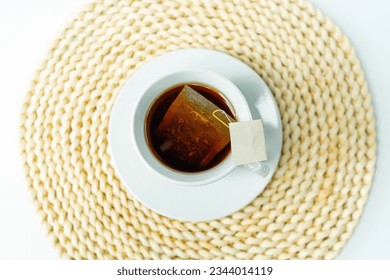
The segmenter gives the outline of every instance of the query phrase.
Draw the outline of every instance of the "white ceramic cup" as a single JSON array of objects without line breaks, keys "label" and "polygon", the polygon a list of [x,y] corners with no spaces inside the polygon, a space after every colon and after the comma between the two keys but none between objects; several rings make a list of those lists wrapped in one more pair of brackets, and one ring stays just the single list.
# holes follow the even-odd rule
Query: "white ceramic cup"
[{"label": "white ceramic cup", "polygon": [[133,139],[136,146],[135,149],[148,167],[162,178],[176,184],[188,186],[207,185],[227,175],[235,168],[230,153],[217,165],[207,170],[194,173],[178,171],[170,168],[163,164],[153,153],[147,143],[145,127],[146,117],[151,106],[156,99],[161,93],[175,85],[189,83],[199,83],[214,88],[224,96],[231,105],[235,115],[238,121],[246,121],[252,119],[249,107],[245,98],[238,88],[231,81],[216,73],[205,70],[192,69],[184,69],[168,74],[153,82],[140,99],[137,101],[132,132]]}]

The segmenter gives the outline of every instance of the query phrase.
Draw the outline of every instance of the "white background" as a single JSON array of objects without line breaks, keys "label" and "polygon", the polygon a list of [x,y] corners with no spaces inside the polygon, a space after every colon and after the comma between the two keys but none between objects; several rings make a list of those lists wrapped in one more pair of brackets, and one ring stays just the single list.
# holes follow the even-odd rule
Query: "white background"
[{"label": "white background", "polygon": [[[33,206],[31,197],[27,190],[19,158],[18,117],[23,99],[35,69],[43,58],[55,36],[75,14],[89,1],[85,0],[0,0],[0,177],[0,259],[59,259],[58,255],[49,242]],[[364,214],[352,237],[338,257],[340,259],[390,259],[390,132],[390,70],[390,0],[310,0],[336,23],[350,39],[356,50],[364,68],[373,98],[377,123],[378,152],[377,169],[373,186]]]},{"label": "white background", "polygon": [[[388,268],[390,261],[320,261],[278,261],[274,260],[264,261],[237,261],[231,260],[217,261],[174,261],[141,261],[137,260],[127,261],[9,261],[2,260],[0,264],[0,275],[9,280],[29,279],[50,280],[88,279],[99,280],[140,279],[144,280],[169,279],[203,280],[208,279],[236,280],[243,279],[302,280],[357,279],[388,279]],[[245,267],[247,272],[252,266],[254,275],[238,276],[230,274],[226,275],[218,273],[218,269],[213,269],[213,267],[241,268]],[[171,275],[174,267],[178,274],[183,273],[183,276],[153,276],[153,271],[157,274],[157,268],[166,272],[159,275]],[[268,268],[272,268],[271,274],[268,274]],[[263,267],[265,272],[263,277]],[[118,271],[122,274],[118,276]],[[243,274],[243,268],[240,273]],[[209,275],[214,272],[213,276]]]}]

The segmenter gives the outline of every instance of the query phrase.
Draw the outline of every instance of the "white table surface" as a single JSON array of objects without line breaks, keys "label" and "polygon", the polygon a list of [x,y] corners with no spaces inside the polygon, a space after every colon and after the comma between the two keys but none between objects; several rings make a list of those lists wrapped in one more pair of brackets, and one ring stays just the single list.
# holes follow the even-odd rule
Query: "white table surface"
[{"label": "white table surface", "polygon": [[[18,116],[24,96],[34,71],[46,53],[50,44],[55,36],[71,18],[89,0],[0,0],[0,163],[0,259],[58,259],[59,256],[48,239],[36,213],[26,186],[19,157],[18,126]],[[390,70],[390,0],[310,0],[335,22],[352,41],[364,68],[373,98],[377,123],[377,134],[378,148],[377,169],[372,190],[364,213],[352,237],[339,255],[338,259],[390,259],[390,128]]]}]

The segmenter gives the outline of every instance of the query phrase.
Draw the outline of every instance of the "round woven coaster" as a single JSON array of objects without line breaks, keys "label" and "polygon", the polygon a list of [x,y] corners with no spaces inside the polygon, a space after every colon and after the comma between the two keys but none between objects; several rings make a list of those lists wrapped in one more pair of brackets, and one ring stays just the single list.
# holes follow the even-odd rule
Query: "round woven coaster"
[{"label": "round woven coaster", "polygon": [[[177,0],[119,1],[99,1],[91,4],[73,20],[53,44],[46,59],[36,73],[23,110],[22,147],[29,186],[48,234],[63,257],[79,259],[264,259],[333,259],[351,235],[362,213],[370,188],[374,171],[376,145],[373,109],[362,69],[348,40],[332,22],[309,4],[303,1],[263,0],[205,1],[195,0],[181,1]],[[158,55],[181,48],[208,48],[228,53],[248,64],[263,78],[273,92],[281,113],[284,134],[282,154],[278,168],[270,184],[251,204],[231,216],[216,221],[195,223],[177,221],[158,215],[135,200],[119,180],[111,164],[108,152],[107,133],[110,113],[115,97],[128,78],[145,63]]]}]

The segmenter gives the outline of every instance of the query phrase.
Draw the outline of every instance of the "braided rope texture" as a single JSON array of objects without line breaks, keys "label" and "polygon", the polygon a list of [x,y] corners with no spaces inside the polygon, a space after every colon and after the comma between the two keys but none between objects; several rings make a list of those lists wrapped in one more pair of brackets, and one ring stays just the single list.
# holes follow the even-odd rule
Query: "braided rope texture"
[{"label": "braided rope texture", "polygon": [[[110,1],[98,0],[85,8],[65,29],[54,42],[46,58],[35,74],[23,108],[22,133],[22,148],[29,189],[50,238],[63,258],[76,259],[331,259],[336,257],[352,233],[363,211],[373,179],[376,153],[375,123],[371,99],[361,66],[350,43],[335,25],[310,4],[300,0],[236,0],[230,1],[182,0]],[[107,132],[111,109],[116,96],[129,77],[146,62],[161,54],[181,48],[206,48],[228,53],[249,65],[261,76],[273,92],[281,113],[284,133],[282,154],[278,168],[272,180],[266,188],[250,205],[228,217],[208,222],[184,222],[164,217],[150,210],[134,199],[117,177],[108,152]]]}]

